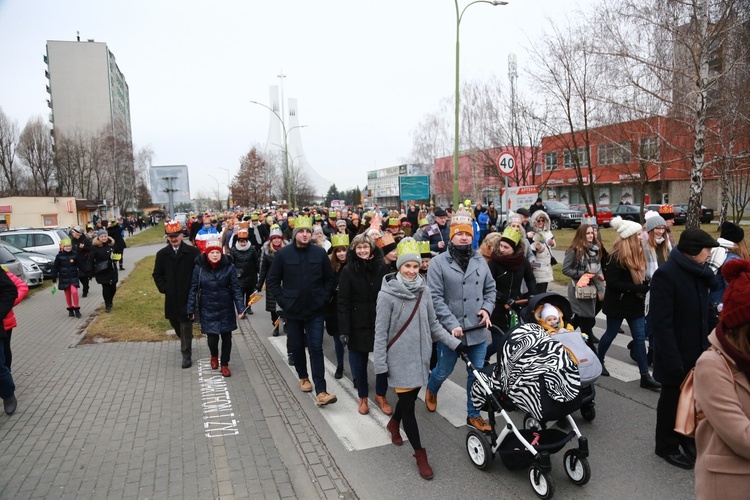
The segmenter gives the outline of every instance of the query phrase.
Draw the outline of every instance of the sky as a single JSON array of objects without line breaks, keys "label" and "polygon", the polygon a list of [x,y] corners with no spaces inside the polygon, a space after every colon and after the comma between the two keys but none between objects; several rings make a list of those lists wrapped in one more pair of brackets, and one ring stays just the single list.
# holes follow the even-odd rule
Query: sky
[{"label": "sky", "polygon": [[[32,116],[48,114],[44,57],[47,40],[75,40],[77,30],[82,38],[107,43],[129,85],[134,147],[149,147],[155,152],[153,165],[185,164],[189,167],[192,196],[214,192],[217,182],[224,193],[228,168],[233,177],[239,169],[239,158],[255,146],[264,147],[268,133],[269,111],[249,101],[269,102],[269,86],[279,84],[278,74],[284,72],[284,98],[297,98],[302,140],[307,160],[317,172],[343,190],[366,185],[367,171],[406,163],[412,150],[412,133],[426,114],[436,111],[441,100],[453,95],[455,82],[456,9],[451,0],[220,0],[212,2],[189,0],[0,0],[0,108],[22,128]],[[510,0],[508,5],[496,6],[480,3],[469,6],[461,23],[460,80],[485,80],[496,74],[507,81],[507,60],[510,53],[518,54],[519,86],[523,86],[530,42],[541,36],[550,18],[556,19],[573,11],[578,3],[564,0]],[[460,9],[470,2],[458,0]]]}]

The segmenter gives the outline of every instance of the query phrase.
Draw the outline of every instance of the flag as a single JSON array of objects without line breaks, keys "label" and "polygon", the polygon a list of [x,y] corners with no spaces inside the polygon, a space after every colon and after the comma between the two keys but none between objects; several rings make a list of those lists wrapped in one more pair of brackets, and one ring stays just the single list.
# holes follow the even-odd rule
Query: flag
[{"label": "flag", "polygon": [[441,233],[437,224],[433,224],[427,227],[427,234],[428,236],[432,236]]}]

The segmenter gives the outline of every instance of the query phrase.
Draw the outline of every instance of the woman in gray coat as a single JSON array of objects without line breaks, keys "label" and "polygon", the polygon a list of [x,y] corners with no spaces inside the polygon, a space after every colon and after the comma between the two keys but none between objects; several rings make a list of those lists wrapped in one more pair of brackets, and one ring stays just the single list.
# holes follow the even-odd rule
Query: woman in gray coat
[{"label": "woman in gray coat", "polygon": [[583,275],[588,273],[594,275],[590,283],[603,288],[604,278],[602,267],[602,251],[597,244],[596,230],[593,226],[586,224],[581,224],[577,230],[569,249],[565,253],[562,270],[563,274],[571,278],[568,287],[568,298],[571,304],[574,315],[571,322],[575,328],[580,328],[583,333],[587,334],[593,343],[598,343],[598,339],[593,335],[593,328],[595,324],[597,311],[596,312],[597,298],[579,299],[575,296],[576,284]]},{"label": "woman in gray coat", "polygon": [[445,330],[437,319],[429,290],[419,272],[421,257],[415,239],[407,237],[400,242],[397,249],[398,258],[397,263],[399,271],[385,276],[378,296],[375,329],[374,356],[374,367],[377,374],[387,374],[389,385],[395,389],[398,399],[393,415],[387,425],[394,444],[399,445],[403,443],[398,427],[403,422],[404,430],[414,450],[420,475],[426,479],[431,479],[433,474],[420,440],[419,431],[414,411],[415,403],[421,387],[427,384],[433,341],[439,341],[458,352],[466,352],[460,341]]}]

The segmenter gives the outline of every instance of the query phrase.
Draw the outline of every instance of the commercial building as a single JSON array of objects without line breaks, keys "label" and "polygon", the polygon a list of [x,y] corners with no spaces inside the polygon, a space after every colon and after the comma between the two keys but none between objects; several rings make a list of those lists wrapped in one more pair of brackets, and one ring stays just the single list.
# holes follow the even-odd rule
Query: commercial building
[{"label": "commercial building", "polygon": [[[367,185],[365,189],[365,199],[364,204],[367,206],[377,205],[393,209],[397,209],[401,208],[406,200],[401,197],[400,186],[400,178],[403,176],[416,176],[429,175],[428,170],[425,165],[417,164],[406,164],[368,171],[367,178]],[[425,198],[416,201],[424,202],[429,201]]]}]

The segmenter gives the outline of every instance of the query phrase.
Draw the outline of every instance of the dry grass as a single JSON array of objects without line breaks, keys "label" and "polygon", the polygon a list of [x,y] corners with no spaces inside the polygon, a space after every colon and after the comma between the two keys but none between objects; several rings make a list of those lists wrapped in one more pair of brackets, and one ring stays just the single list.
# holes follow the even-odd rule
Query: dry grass
[{"label": "dry grass", "polygon": [[127,246],[132,247],[146,244],[159,243],[165,243],[164,227],[164,223],[163,221],[154,226],[146,229],[127,239]]}]

